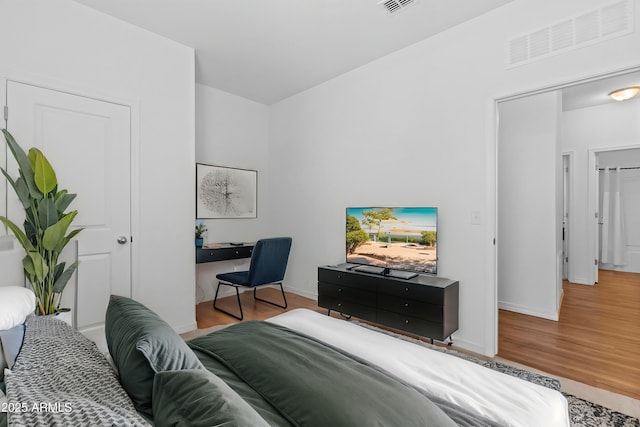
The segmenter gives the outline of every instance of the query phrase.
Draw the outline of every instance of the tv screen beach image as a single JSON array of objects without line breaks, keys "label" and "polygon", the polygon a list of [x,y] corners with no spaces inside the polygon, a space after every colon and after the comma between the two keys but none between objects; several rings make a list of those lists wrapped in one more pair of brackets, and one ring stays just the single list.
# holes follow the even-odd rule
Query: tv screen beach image
[{"label": "tv screen beach image", "polygon": [[437,208],[431,207],[374,207],[360,208],[347,208],[346,215],[346,261],[350,263],[370,265],[417,272],[435,274],[437,269]]}]

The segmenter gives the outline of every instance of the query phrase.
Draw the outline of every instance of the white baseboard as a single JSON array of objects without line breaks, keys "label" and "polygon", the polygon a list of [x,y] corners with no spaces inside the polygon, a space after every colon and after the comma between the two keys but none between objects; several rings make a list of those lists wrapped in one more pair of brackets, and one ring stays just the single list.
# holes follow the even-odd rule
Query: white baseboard
[{"label": "white baseboard", "polygon": [[293,293],[310,299],[317,300],[317,292],[310,292],[299,289],[294,287],[284,286],[285,291]]},{"label": "white baseboard", "polygon": [[559,320],[558,313],[553,313],[541,312],[531,309],[527,307],[515,304],[503,302],[499,302],[498,305],[499,308],[504,310],[516,312],[522,314],[533,316],[555,321]]},{"label": "white baseboard", "polygon": [[198,329],[197,324],[196,322],[195,322],[184,325],[183,325],[173,329],[177,332],[176,333],[180,334],[196,330]]},{"label": "white baseboard", "polygon": [[457,338],[454,333],[454,335],[452,338],[453,343],[453,347],[457,347],[471,352],[489,357],[493,357],[494,355],[487,354],[485,350],[484,346],[481,345],[475,342],[469,341],[461,338]]},{"label": "white baseboard", "polygon": [[594,285],[594,283],[590,282],[588,279],[578,278],[577,279],[569,280],[570,284],[571,283],[586,285]]}]

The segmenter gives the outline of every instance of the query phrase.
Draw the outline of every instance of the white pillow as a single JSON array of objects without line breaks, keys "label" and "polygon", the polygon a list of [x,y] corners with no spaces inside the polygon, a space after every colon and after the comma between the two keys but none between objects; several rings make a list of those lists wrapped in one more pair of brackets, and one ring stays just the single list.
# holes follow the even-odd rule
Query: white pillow
[{"label": "white pillow", "polygon": [[24,287],[14,286],[0,286],[0,330],[10,329],[16,326],[24,323],[27,316],[35,311],[35,295],[32,290]]}]

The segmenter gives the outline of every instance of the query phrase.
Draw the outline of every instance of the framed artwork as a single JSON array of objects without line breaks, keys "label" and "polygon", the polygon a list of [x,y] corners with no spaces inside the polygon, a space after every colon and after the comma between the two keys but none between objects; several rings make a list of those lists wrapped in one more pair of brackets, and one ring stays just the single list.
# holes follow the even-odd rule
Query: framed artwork
[{"label": "framed artwork", "polygon": [[257,171],[209,165],[196,163],[196,219],[245,218],[257,218]]}]

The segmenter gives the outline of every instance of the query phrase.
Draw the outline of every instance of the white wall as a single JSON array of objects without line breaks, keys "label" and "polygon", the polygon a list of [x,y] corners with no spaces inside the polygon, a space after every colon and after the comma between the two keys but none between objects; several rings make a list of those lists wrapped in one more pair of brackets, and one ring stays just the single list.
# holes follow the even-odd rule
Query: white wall
[{"label": "white wall", "polygon": [[[206,86],[198,84],[196,88],[196,146],[195,150],[197,162],[213,165],[258,170],[258,206],[256,219],[217,219],[204,221],[208,229],[205,242],[224,242],[253,241],[262,237],[275,237],[270,233],[269,222],[270,210],[278,207],[271,204],[268,196],[269,190],[268,128],[269,110],[267,106]],[[213,300],[215,293],[215,274],[247,268],[248,260],[238,260],[199,264],[197,268],[196,302]],[[220,291],[222,296],[229,294],[231,290],[227,286]]]},{"label": "white wall", "polygon": [[[496,349],[496,313],[497,309],[494,238],[495,234],[495,99],[546,87],[640,64],[640,32],[512,68],[506,68],[507,39],[605,4],[595,0],[538,1],[522,0],[513,2],[452,29],[380,59],[272,106],[272,118],[270,124],[271,202],[283,208],[273,222],[272,231],[276,234],[291,234],[297,244],[294,261],[289,267],[289,284],[305,294],[316,294],[318,265],[340,262],[344,260],[344,207],[356,205],[433,205],[440,207],[439,250],[439,275],[460,280],[460,331],[453,336],[456,343],[471,350],[492,355]],[[481,225],[471,226],[471,210],[481,211]],[[637,11],[640,1],[634,0]],[[640,23],[636,15],[636,29]]]},{"label": "white wall", "polygon": [[559,302],[557,298],[558,276],[558,246],[560,241],[558,209],[563,207],[556,195],[562,195],[561,180],[557,165],[560,143],[561,93],[554,91],[499,103],[498,189],[498,300],[500,308],[545,318],[557,320]]},{"label": "white wall", "polygon": [[[194,282],[193,219],[195,215],[194,181],[194,54],[193,50],[68,0],[0,0],[0,75],[5,78],[17,79],[83,95],[133,105],[132,130],[134,168],[133,211],[133,297],[157,312],[178,331],[195,329]],[[15,262],[0,257],[0,268],[5,269],[5,262]],[[0,90],[0,98],[4,100],[5,90],[4,86]]]},{"label": "white wall", "polygon": [[[571,267],[569,280],[576,283],[593,284],[594,279],[592,275],[594,259],[594,213],[588,206],[589,191],[588,180],[589,150],[603,150],[640,144],[640,99],[634,99],[629,101],[612,103],[563,112],[563,122],[562,151],[574,151],[574,184],[573,189],[575,205],[570,208],[571,222],[570,245]],[[629,243],[635,242],[633,237]],[[632,259],[638,255],[632,255]]]}]

